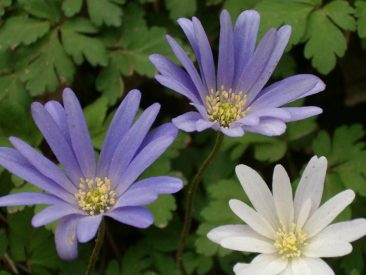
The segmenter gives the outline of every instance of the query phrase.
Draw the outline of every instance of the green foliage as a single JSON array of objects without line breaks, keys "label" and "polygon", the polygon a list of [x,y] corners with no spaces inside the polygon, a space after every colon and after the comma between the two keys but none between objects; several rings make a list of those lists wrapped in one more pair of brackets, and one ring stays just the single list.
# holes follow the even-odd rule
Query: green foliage
[{"label": "green foliage", "polygon": [[196,0],[188,0],[184,1],[176,0],[165,0],[166,6],[169,11],[170,15],[170,18],[174,20],[175,19],[182,17],[189,17],[193,16],[196,10]]},{"label": "green foliage", "polygon": [[361,0],[355,2],[356,12],[356,16],[358,19],[357,24],[357,28],[358,34],[361,38],[365,38],[366,36],[366,2]]}]

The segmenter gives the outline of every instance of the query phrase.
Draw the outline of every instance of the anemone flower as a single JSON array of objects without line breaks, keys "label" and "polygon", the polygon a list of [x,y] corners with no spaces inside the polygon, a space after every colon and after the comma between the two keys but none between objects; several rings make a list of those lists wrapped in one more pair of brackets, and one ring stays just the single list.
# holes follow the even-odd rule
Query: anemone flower
[{"label": "anemone flower", "polygon": [[252,169],[244,165],[236,166],[236,173],[243,188],[254,208],[236,199],[229,200],[230,209],[247,224],[226,225],[215,228],[208,233],[208,238],[226,248],[241,251],[259,253],[250,264],[237,263],[233,268],[236,275],[295,275],[312,274],[331,275],[335,274],[325,261],[320,257],[336,257],[348,254],[353,250],[350,243],[360,238],[366,234],[366,219],[359,219],[330,224],[353,200],[356,194],[351,190],[346,190],[336,195],[320,206],[324,185],[327,163],[326,158],[314,156],[305,169],[293,199],[291,184],[288,176],[281,164],[275,167],[273,177],[273,194],[261,177]]},{"label": "anemone flower", "polygon": [[37,102],[32,104],[33,119],[63,168],[59,167],[25,142],[12,136],[10,140],[15,149],[0,147],[0,164],[11,172],[44,191],[39,193],[18,193],[0,197],[0,206],[27,205],[44,204],[49,206],[32,217],[32,226],[39,227],[59,219],[55,235],[56,248],[60,257],[64,259],[74,259],[77,255],[77,242],[86,243],[94,237],[104,216],[110,217],[122,223],[139,228],[146,228],[153,223],[152,214],[144,207],[156,200],[159,194],[174,193],[182,188],[182,181],[175,177],[161,176],[137,180],[144,170],[150,166],[173,142],[177,134],[176,127],[169,122],[149,132],[161,106],[156,103],[145,110],[134,123],[135,116],[138,110],[141,96],[138,90],[131,91],[125,98],[119,107],[111,123],[97,162],[85,119],[80,105],[74,93],[69,89],[65,89],[63,96],[64,106],[54,101],[47,102],[44,106]]},{"label": "anemone flower", "polygon": [[187,132],[200,131],[210,128],[221,131],[228,136],[242,136],[246,132],[251,132],[269,136],[279,135],[285,132],[287,122],[304,119],[318,114],[322,112],[321,108],[311,106],[303,107],[280,107],[288,103],[324,90],[325,85],[318,77],[308,74],[295,75],[270,85],[264,88],[281,57],[288,42],[291,32],[291,27],[286,25],[277,30],[271,28],[256,46],[260,17],[255,10],[242,11],[233,28],[230,14],[225,10],[221,13],[220,22],[221,26],[217,70],[216,75],[214,60],[209,41],[199,20],[195,17],[191,20],[184,18],[179,19],[178,23],[187,37],[194,51],[199,68],[199,72],[182,48],[172,37],[167,36],[168,42],[177,58],[183,66],[184,70],[162,55],[155,54],[150,56],[150,60],[155,66],[159,73],[156,77],[158,82],[188,98],[196,110],[184,114],[174,119],[173,123],[180,129]]}]

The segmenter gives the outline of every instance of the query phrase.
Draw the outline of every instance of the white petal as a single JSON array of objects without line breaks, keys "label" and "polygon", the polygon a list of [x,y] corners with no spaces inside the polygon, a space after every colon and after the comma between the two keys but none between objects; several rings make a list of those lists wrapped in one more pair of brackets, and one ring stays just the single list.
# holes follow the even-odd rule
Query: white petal
[{"label": "white petal", "polygon": [[238,165],[235,170],[239,180],[244,190],[256,211],[262,215],[274,228],[278,228],[278,221],[277,221],[274,209],[275,209],[272,195],[267,185],[261,177],[256,171],[249,167],[244,165]]},{"label": "white petal", "polygon": [[242,264],[238,264],[234,266],[234,271],[236,275],[276,275],[282,272],[288,266],[288,261],[283,259],[275,254],[260,254],[254,258],[252,262],[248,265]]},{"label": "white petal", "polygon": [[312,273],[312,274],[317,275],[315,274],[324,275],[335,275],[334,271],[332,270],[326,262],[321,259],[317,258],[304,258]]},{"label": "white petal", "polygon": [[333,240],[343,241],[348,242],[352,242],[366,235],[366,219],[357,219],[350,221],[341,222],[332,224],[327,227],[317,235],[316,234],[315,238],[319,238]]},{"label": "white petal", "polygon": [[311,199],[307,199],[302,205],[299,211],[297,216],[297,220],[296,224],[298,228],[302,228],[306,222],[309,217],[310,212],[311,208]]},{"label": "white petal", "polygon": [[209,231],[207,235],[208,239],[216,243],[220,243],[223,240],[227,238],[236,237],[247,237],[261,239],[265,240],[262,236],[258,234],[252,229],[247,225],[243,225],[239,224],[237,225],[225,225],[217,227]]},{"label": "white petal", "polygon": [[280,165],[276,165],[273,176],[273,194],[274,202],[277,214],[280,221],[288,227],[292,222],[293,224],[294,214],[293,199],[292,194],[291,183],[287,173],[284,168]]},{"label": "white petal", "polygon": [[327,164],[327,159],[324,157],[320,157],[314,156],[309,162],[304,171],[296,191],[294,200],[295,216],[297,218],[300,210],[307,199],[311,199],[312,203],[310,213],[311,214],[318,208],[320,204],[324,186],[324,181],[326,172]]},{"label": "white petal", "polygon": [[292,270],[291,265],[287,265],[289,266],[283,271],[278,275],[293,275],[293,274]]},{"label": "white petal", "polygon": [[329,199],[326,203],[324,203],[321,207],[315,211],[306,223],[303,229],[308,235],[309,238],[317,234],[333,221],[355,198],[355,193],[351,190],[346,190]]},{"label": "white petal", "polygon": [[253,230],[262,235],[268,238],[273,239],[274,239],[275,232],[274,231],[270,224],[261,215],[244,203],[239,200],[233,199],[229,200],[229,205],[232,211],[241,219],[250,226]]},{"label": "white petal", "polygon": [[264,240],[251,237],[233,237],[229,238],[224,238],[219,244],[225,248],[239,251],[257,253],[274,253],[277,251],[273,244],[273,243]]},{"label": "white petal", "polygon": [[291,264],[293,275],[311,275],[313,274],[310,269],[306,262],[301,258],[297,258],[299,259],[294,259]]},{"label": "white petal", "polygon": [[310,240],[308,245],[303,249],[303,254],[308,257],[314,258],[327,257],[336,257],[343,256],[348,254],[352,252],[352,247],[350,243],[342,241],[329,240],[325,239],[317,239],[315,240]]}]

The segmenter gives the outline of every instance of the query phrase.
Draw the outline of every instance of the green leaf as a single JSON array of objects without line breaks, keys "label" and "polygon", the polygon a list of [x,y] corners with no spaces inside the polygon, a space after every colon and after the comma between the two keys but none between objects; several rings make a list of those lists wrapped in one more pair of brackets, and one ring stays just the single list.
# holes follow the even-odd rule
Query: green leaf
[{"label": "green leaf", "polygon": [[23,16],[14,16],[10,17],[0,29],[0,49],[5,48],[10,48],[14,49],[21,44],[28,45],[32,44],[40,38],[44,36],[49,32],[50,26],[49,22],[45,21],[42,21]]},{"label": "green leaf", "polygon": [[292,32],[289,44],[298,44],[303,39],[306,29],[308,22],[309,15],[316,7],[305,1],[291,0],[263,0],[256,5],[256,9],[260,12],[261,16],[261,20],[260,31],[263,35],[269,28],[273,27],[277,28],[284,24],[289,24],[292,28]]},{"label": "green leaf", "polygon": [[356,124],[351,126],[344,126],[337,128],[332,139],[329,136],[326,132],[321,131],[318,136],[314,141],[314,152],[319,155],[325,155],[329,161],[330,172],[337,175],[344,186],[352,189],[357,192],[362,196],[366,196],[366,175],[364,167],[366,163],[366,145],[362,140],[365,134],[364,130],[361,125]]},{"label": "green leaf", "polygon": [[193,16],[196,11],[197,7],[197,5],[196,0],[188,0],[184,1],[178,0],[165,0],[166,8],[168,9],[170,18],[173,20],[177,19],[181,17],[189,17]]},{"label": "green leaf", "polygon": [[353,16],[354,12],[354,8],[346,1],[342,0],[331,1],[328,5],[327,4],[324,8],[325,13],[341,28],[345,30],[354,31],[356,30],[356,22]]},{"label": "green leaf", "polygon": [[19,0],[17,1],[24,10],[29,14],[35,17],[42,19],[46,19],[53,23],[59,22],[61,13],[60,5],[60,1],[56,0]]},{"label": "green leaf", "polygon": [[245,10],[254,8],[255,5],[261,1],[262,0],[245,0],[247,1],[239,0],[226,0],[224,3],[223,8],[228,10],[233,18],[237,17],[241,12]]},{"label": "green leaf", "polygon": [[0,230],[0,257],[2,258],[6,251],[8,246],[8,242],[6,234],[4,230]]},{"label": "green leaf", "polygon": [[22,79],[26,81],[26,87],[33,96],[41,95],[48,91],[53,92],[61,85],[66,86],[72,83],[75,71],[74,65],[62,46],[59,40],[57,32],[52,32],[40,42],[32,52],[33,58],[30,58],[28,54],[22,58],[30,62],[23,72]]},{"label": "green leaf", "polygon": [[83,18],[75,18],[67,21],[61,28],[62,42],[66,52],[72,56],[75,62],[79,65],[84,61],[84,57],[91,65],[95,66],[97,65],[106,66],[108,62],[106,50],[104,45],[100,39],[95,37],[88,36],[88,34],[94,34],[98,32],[97,28],[89,21]]},{"label": "green leaf", "polygon": [[2,0],[0,3],[0,16],[3,16],[5,12],[5,9],[11,5],[12,1],[13,0]]},{"label": "green leaf", "polygon": [[312,60],[312,64],[320,73],[327,74],[335,67],[337,57],[342,57],[345,53],[347,47],[346,40],[340,29],[335,26],[329,18],[324,10],[318,10],[311,14],[309,21],[309,25],[307,33],[307,37],[309,38],[304,50],[305,57]]},{"label": "green leaf", "polygon": [[197,274],[199,275],[208,274],[211,269],[213,265],[213,262],[212,258],[207,257],[190,252],[188,252],[184,254],[183,261],[188,273],[191,274]]},{"label": "green leaf", "polygon": [[355,2],[356,12],[356,16],[358,20],[357,23],[357,27],[358,35],[362,38],[366,38],[366,1],[360,1],[360,0]]},{"label": "green leaf", "polygon": [[62,9],[64,13],[67,17],[71,17],[80,12],[81,8],[82,8],[83,0],[64,0],[62,4]]},{"label": "green leaf", "polygon": [[87,0],[88,7],[88,11],[90,18],[92,22],[99,26],[103,24],[116,27],[120,26],[122,22],[122,10],[121,6],[117,5],[114,0]]},{"label": "green leaf", "polygon": [[102,69],[97,77],[96,82],[96,87],[98,91],[102,92],[103,96],[107,97],[109,100],[109,104],[113,104],[123,95],[124,91],[124,83],[120,73],[118,67],[119,66],[115,60],[111,59],[108,67]]},{"label": "green leaf", "polygon": [[155,226],[159,227],[160,228],[165,228],[173,217],[173,213],[176,209],[176,205],[175,198],[171,195],[160,195],[156,201],[150,205],[148,206],[149,210],[153,213]]}]

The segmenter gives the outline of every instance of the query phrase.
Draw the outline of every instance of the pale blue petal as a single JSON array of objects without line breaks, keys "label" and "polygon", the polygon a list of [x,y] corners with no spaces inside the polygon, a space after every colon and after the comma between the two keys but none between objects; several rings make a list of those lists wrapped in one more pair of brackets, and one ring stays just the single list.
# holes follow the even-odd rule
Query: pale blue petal
[{"label": "pale blue petal", "polygon": [[9,206],[33,205],[40,204],[55,204],[62,203],[63,201],[52,195],[42,193],[28,192],[20,192],[22,193],[17,193],[6,195],[7,196],[0,197],[0,207]]},{"label": "pale blue petal", "polygon": [[153,224],[153,217],[150,211],[142,207],[121,207],[123,208],[119,208],[113,209],[110,213],[109,211],[106,215],[114,219],[119,222],[139,228],[146,228]]},{"label": "pale blue petal", "polygon": [[90,216],[86,216],[82,217],[78,220],[77,229],[76,228],[77,234],[77,238],[81,243],[85,243],[89,241],[94,238],[97,232],[103,217],[103,215],[99,214],[101,215]]},{"label": "pale blue petal", "polygon": [[77,244],[76,227],[80,216],[76,215],[71,215],[62,219],[59,223],[56,229],[55,235],[55,239],[56,247],[58,254],[62,259],[67,260],[72,260],[78,257]]}]

